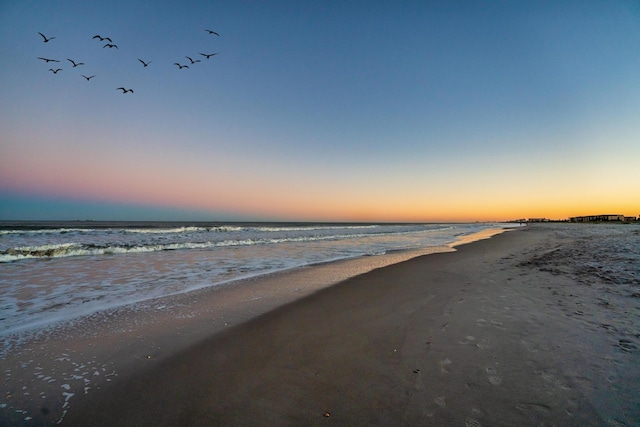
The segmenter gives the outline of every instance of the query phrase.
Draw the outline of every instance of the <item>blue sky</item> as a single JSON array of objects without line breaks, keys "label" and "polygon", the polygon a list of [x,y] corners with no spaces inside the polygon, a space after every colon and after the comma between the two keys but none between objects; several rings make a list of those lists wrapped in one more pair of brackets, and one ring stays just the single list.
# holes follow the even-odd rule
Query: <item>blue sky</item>
[{"label": "blue sky", "polygon": [[[640,146],[640,5],[632,1],[484,2],[471,1],[351,2],[133,1],[87,2],[0,1],[0,45],[3,61],[0,80],[0,219],[67,218],[128,219],[143,212],[150,219],[221,219],[344,220],[481,220],[539,216],[564,217],[602,211],[640,215],[638,191]],[[110,36],[119,49],[103,48],[95,35]],[[56,58],[62,62],[46,64],[36,57]],[[37,32],[57,37],[45,44]],[[134,88],[134,94],[121,94],[116,87]],[[73,68],[67,57],[86,64]],[[191,68],[179,70],[173,63],[189,64]],[[145,69],[137,58],[153,62]],[[202,61],[192,65],[185,55]],[[48,68],[64,68],[55,76]],[[80,74],[97,76],[88,82]],[[200,53],[220,54],[205,59]]]}]

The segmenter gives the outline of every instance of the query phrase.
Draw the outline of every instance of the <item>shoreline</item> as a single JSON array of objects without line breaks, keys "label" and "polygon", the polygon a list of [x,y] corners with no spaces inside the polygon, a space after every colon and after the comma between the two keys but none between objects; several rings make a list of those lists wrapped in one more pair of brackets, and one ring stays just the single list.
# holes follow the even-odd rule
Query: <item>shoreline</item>
[{"label": "shoreline", "polygon": [[[577,235],[568,227],[534,227],[461,246],[456,252],[419,257],[353,277],[215,334],[145,370],[116,380],[109,387],[83,398],[64,421],[64,425],[230,425],[432,425],[503,426],[520,425],[633,426],[640,420],[640,357],[638,337],[640,307],[630,290],[581,269],[556,271],[555,265],[565,266],[584,250],[588,261],[596,240],[610,248],[607,232],[595,239]],[[636,235],[618,236],[619,242],[633,244]]]},{"label": "shoreline", "polygon": [[[593,231],[564,225],[528,227],[458,247],[456,251],[422,256],[364,273],[319,290],[304,290],[291,276],[270,278],[276,283],[290,282],[290,300],[274,309],[263,309],[271,296],[259,298],[242,285],[244,301],[256,304],[242,316],[218,318],[211,312],[192,318],[176,316],[190,312],[188,304],[139,312],[156,321],[111,330],[112,336],[88,336],[64,341],[63,335],[31,351],[32,360],[12,360],[11,374],[41,374],[40,386],[53,370],[88,387],[88,393],[74,389],[74,383],[47,383],[53,391],[70,386],[60,397],[48,394],[23,413],[0,411],[10,425],[69,425],[73,426],[150,425],[367,425],[440,425],[495,426],[528,425],[633,426],[640,420],[640,303],[637,242],[638,228]],[[18,381],[8,381],[17,399],[24,398]],[[51,352],[58,345],[68,360],[56,360]],[[315,267],[296,272],[302,275],[320,271]],[[620,256],[633,261],[615,265]]]},{"label": "shoreline", "polygon": [[[329,262],[242,280],[219,286],[201,289],[137,303],[132,306],[115,308],[63,323],[40,334],[30,334],[19,346],[6,352],[6,357],[0,364],[5,372],[5,385],[7,392],[0,401],[0,418],[9,417],[15,423],[34,426],[41,422],[54,423],[64,419],[75,403],[121,377],[127,377],[228,328],[242,323],[354,276],[427,254],[452,251],[458,240],[451,245]],[[477,233],[477,238],[486,238],[510,229],[492,229]],[[465,236],[465,241],[474,238]]]}]

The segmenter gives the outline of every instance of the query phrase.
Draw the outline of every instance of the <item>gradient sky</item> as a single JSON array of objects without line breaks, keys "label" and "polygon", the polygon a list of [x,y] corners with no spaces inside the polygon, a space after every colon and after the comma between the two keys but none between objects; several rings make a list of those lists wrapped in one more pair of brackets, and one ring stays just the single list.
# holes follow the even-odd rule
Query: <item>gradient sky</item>
[{"label": "gradient sky", "polygon": [[[141,219],[387,221],[467,221],[543,217],[555,218],[602,213],[640,214],[640,4],[636,1],[199,1],[0,1],[0,219]],[[103,48],[95,35],[109,36],[119,49]],[[202,61],[180,71],[173,63],[190,64],[185,55]],[[37,32],[57,37],[46,44]],[[45,63],[36,57],[59,59],[60,63]],[[67,58],[86,63],[73,69]],[[115,90],[121,86],[135,90],[133,94]],[[153,62],[145,69],[137,58]],[[220,53],[206,60],[200,53]],[[97,76],[87,82],[80,74]],[[64,68],[55,75],[48,68]]]}]

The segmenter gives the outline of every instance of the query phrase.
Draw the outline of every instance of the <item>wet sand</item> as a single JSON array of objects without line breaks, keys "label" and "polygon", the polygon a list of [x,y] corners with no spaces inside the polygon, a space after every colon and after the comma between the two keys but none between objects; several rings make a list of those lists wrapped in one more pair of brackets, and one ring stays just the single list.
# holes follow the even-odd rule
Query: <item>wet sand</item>
[{"label": "wet sand", "polygon": [[[490,426],[535,425],[640,425],[640,309],[637,279],[633,275],[622,285],[600,272],[583,271],[572,264],[578,253],[590,260],[591,240],[575,238],[571,224],[552,226],[532,226],[459,247],[456,252],[424,256],[367,272],[316,292],[303,293],[299,299],[278,308],[231,319],[210,318],[213,328],[206,328],[206,315],[194,323],[164,315],[147,337],[139,336],[138,345],[118,351],[118,334],[98,347],[103,361],[105,347],[113,346],[112,360],[135,356],[137,361],[85,395],[74,396],[72,408],[62,420],[62,425],[84,426],[141,425],[167,426],[256,425],[433,425]],[[89,338],[65,344],[88,357],[95,346],[88,346]],[[43,413],[36,421],[54,424],[58,419]]]}]

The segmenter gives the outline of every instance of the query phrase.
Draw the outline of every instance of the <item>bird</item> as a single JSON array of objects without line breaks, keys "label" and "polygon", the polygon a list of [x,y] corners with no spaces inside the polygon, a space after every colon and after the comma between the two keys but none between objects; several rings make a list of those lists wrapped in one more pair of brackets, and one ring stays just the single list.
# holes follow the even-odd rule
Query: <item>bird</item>
[{"label": "bird", "polygon": [[118,46],[117,45],[108,43],[104,45],[103,48],[107,47],[112,48],[116,48],[117,50]]},{"label": "bird", "polygon": [[37,57],[39,58],[36,58],[44,61],[48,63],[49,62],[60,62],[59,60],[43,58],[44,57]]},{"label": "bird", "polygon": [[146,63],[141,59],[138,58],[138,60],[142,63],[144,67],[146,67],[153,61],[146,62]]},{"label": "bird", "polygon": [[176,65],[180,68],[178,69],[187,68],[187,69],[190,68],[186,65],[182,65],[176,62],[176,63],[173,64]]},{"label": "bird", "polygon": [[88,81],[92,78],[96,76],[94,75],[90,76],[80,75],[83,77]]},{"label": "bird", "polygon": [[215,35],[220,36],[217,32],[207,29],[204,30],[206,31],[210,34],[214,34]]},{"label": "bird", "polygon": [[135,92],[131,89],[125,89],[124,87],[120,87],[115,90],[120,90],[124,91],[121,93],[126,94],[128,92],[134,93]]},{"label": "bird", "polygon": [[60,68],[56,69],[49,69],[49,71],[51,71],[55,74],[57,74],[57,72],[63,70]]},{"label": "bird", "polygon": [[73,65],[73,67],[76,67],[80,65],[85,65],[84,63],[80,62],[77,63],[71,59],[67,58],[67,60],[71,62]]},{"label": "bird", "polygon": [[200,53],[200,55],[205,56],[207,60],[208,59],[213,56],[218,54],[219,53],[214,53],[210,54]]},{"label": "bird", "polygon": [[196,60],[194,61],[191,57],[187,56],[185,56],[186,58],[190,60],[191,64],[193,64],[197,62],[201,62],[200,60]]},{"label": "bird", "polygon": [[112,40],[108,37],[101,37],[100,35],[96,35],[92,37],[92,39],[99,38],[99,42],[100,41],[108,40],[111,44],[112,42]]},{"label": "bird", "polygon": [[37,33],[40,34],[43,38],[45,43],[49,42],[51,40],[56,38],[57,37],[52,37],[48,38],[43,34],[39,32]]}]

